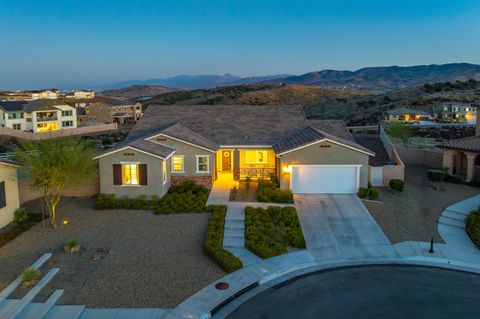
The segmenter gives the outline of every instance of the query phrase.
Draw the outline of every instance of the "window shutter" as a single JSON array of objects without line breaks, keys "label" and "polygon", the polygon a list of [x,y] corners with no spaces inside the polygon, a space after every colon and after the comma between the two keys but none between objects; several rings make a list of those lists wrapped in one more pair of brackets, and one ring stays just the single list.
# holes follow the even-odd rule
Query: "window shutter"
[{"label": "window shutter", "polygon": [[139,170],[139,184],[142,185],[147,185],[147,165],[145,164],[139,164],[138,168]]},{"label": "window shutter", "polygon": [[114,185],[122,185],[122,165],[120,164],[113,164],[113,181]]},{"label": "window shutter", "polygon": [[5,183],[3,180],[0,184],[0,208],[2,208],[6,206],[6,196]]}]

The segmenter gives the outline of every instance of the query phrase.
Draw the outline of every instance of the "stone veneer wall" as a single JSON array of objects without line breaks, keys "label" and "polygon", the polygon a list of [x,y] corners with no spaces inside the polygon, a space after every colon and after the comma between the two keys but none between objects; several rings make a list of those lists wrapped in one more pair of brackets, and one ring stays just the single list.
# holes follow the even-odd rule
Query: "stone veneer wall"
[{"label": "stone veneer wall", "polygon": [[191,180],[195,181],[198,185],[201,185],[206,187],[210,189],[212,188],[212,177],[211,175],[203,176],[173,176],[172,174],[171,179],[171,185],[174,186],[178,185],[182,182],[186,180]]}]

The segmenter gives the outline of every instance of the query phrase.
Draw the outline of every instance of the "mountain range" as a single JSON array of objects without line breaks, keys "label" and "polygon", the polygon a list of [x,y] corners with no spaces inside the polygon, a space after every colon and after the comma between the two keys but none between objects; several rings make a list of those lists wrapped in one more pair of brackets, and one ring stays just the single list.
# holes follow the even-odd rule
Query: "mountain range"
[{"label": "mountain range", "polygon": [[181,75],[169,78],[159,79],[125,81],[96,87],[100,90],[124,88],[133,85],[149,85],[164,86],[169,88],[188,89],[206,89],[224,86],[247,84],[274,83],[294,84],[354,90],[355,91],[386,92],[427,83],[463,81],[471,79],[480,80],[480,65],[465,63],[449,63],[451,64],[431,65],[373,67],[363,68],[355,71],[341,70],[326,70],[310,72],[300,75],[289,75],[281,74],[277,75],[242,77],[230,74],[218,75]]}]

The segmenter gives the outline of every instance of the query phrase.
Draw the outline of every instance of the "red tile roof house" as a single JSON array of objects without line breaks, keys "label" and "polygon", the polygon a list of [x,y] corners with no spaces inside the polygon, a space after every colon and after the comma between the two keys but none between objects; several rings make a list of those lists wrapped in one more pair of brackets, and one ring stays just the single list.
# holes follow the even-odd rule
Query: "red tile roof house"
[{"label": "red tile roof house", "polygon": [[210,188],[220,176],[237,180],[269,178],[272,173],[278,175],[281,189],[290,189],[295,193],[356,193],[359,187],[367,186],[369,158],[375,155],[372,151],[356,143],[342,120],[306,120],[302,106],[282,105],[265,105],[261,106],[243,105],[214,106],[210,105],[151,105],[122,144],[96,157],[99,161],[101,192],[134,198],[139,195],[164,196],[171,185],[175,185],[184,180],[193,180]]}]

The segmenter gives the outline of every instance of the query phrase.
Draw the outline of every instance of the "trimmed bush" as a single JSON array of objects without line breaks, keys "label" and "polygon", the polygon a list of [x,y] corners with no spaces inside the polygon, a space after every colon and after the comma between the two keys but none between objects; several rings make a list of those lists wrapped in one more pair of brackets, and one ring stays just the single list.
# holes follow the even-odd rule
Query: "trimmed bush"
[{"label": "trimmed bush", "polygon": [[207,255],[211,257],[218,265],[228,273],[233,272],[243,267],[241,260],[223,248],[223,240],[225,219],[227,208],[225,205],[212,205],[207,207],[207,211],[211,212],[212,214],[210,218],[209,225],[204,242],[204,249]]},{"label": "trimmed bush", "polygon": [[377,200],[379,197],[379,191],[376,189],[372,187],[371,183],[368,183],[368,187],[363,187],[359,188],[358,196],[363,199]]},{"label": "trimmed bush", "polygon": [[440,182],[444,181],[447,174],[445,169],[430,169],[428,170],[427,171],[427,176],[429,180],[430,181],[436,185],[437,190],[438,190],[438,186]]},{"label": "trimmed bush", "polygon": [[23,227],[28,226],[29,219],[29,215],[27,214],[27,210],[24,208],[16,208],[14,212],[14,221],[18,226]]},{"label": "trimmed bush", "polygon": [[141,195],[134,199],[124,198],[120,199],[116,198],[114,194],[100,194],[93,208],[98,210],[109,209],[119,209],[154,210],[154,214],[167,214],[175,212],[204,212],[209,193],[209,189],[205,187],[198,185],[193,181],[185,181],[177,186],[172,186],[166,195],[162,198],[156,195],[152,196],[151,200],[147,200],[146,195]]},{"label": "trimmed bush", "polygon": [[468,235],[472,241],[476,246],[476,247],[480,249],[480,211],[478,208],[477,210],[472,212],[467,216],[466,223],[466,231]]},{"label": "trimmed bush", "polygon": [[262,258],[267,258],[279,255],[285,253],[291,248],[305,248],[305,242],[295,207],[288,207],[270,206],[266,209],[260,208],[246,207],[245,232],[246,238],[246,247],[257,255]]},{"label": "trimmed bush", "polygon": [[405,186],[405,182],[399,179],[392,179],[389,181],[389,185],[391,189],[398,192],[402,192],[403,191]]},{"label": "trimmed bush", "polygon": [[276,176],[272,174],[273,182],[271,181],[260,180],[258,183],[257,201],[261,202],[282,203],[293,203],[293,193],[289,190],[283,190],[279,189],[276,180]]}]

